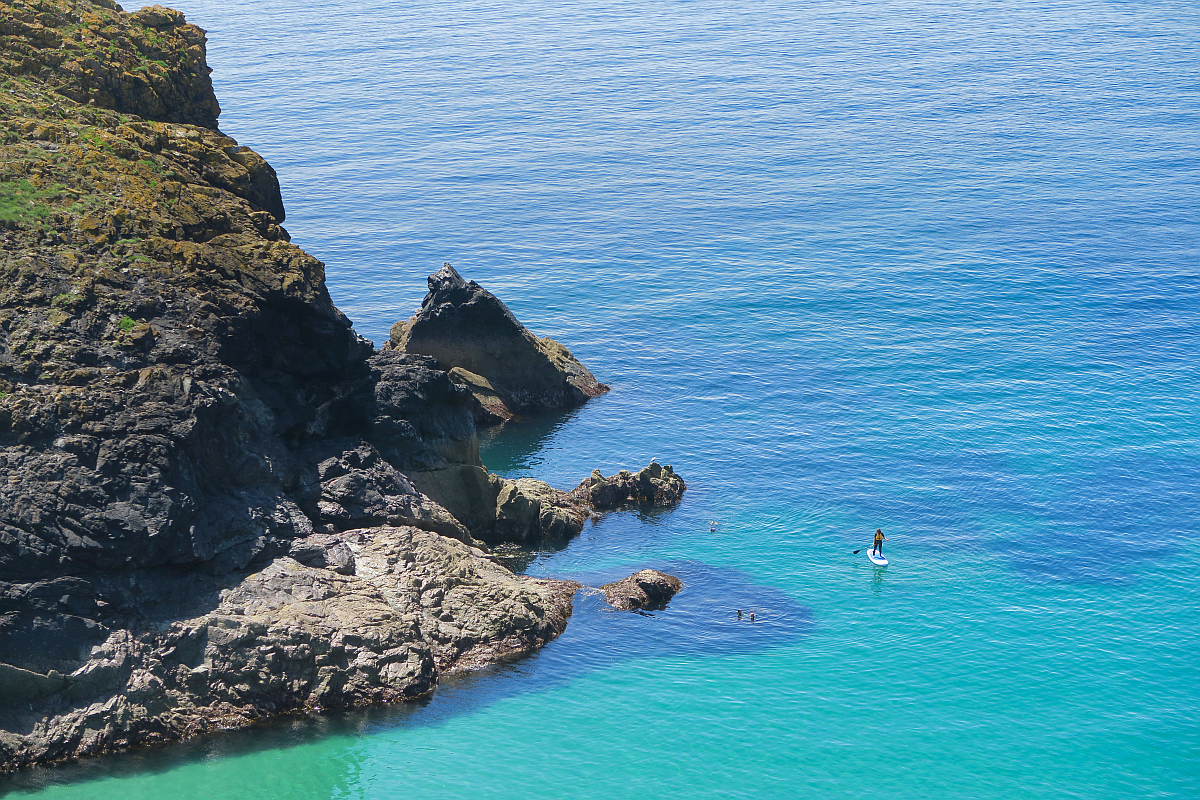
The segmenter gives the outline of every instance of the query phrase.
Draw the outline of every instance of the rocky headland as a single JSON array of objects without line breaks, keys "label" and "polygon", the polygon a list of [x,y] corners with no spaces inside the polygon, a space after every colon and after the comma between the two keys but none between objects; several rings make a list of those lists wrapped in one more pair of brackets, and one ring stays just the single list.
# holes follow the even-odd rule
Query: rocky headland
[{"label": "rocky headland", "polygon": [[128,14],[110,0],[16,0],[0,6],[0,770],[173,739],[297,710],[398,701],[428,692],[443,674],[529,653],[563,631],[578,584],[514,575],[488,551],[496,543],[537,546],[566,541],[599,509],[678,502],[685,485],[667,465],[587,479],[568,493],[534,480],[509,480],[488,472],[479,457],[476,428],[534,409],[578,404],[607,390],[561,344],[529,333],[495,297],[447,266],[433,275],[423,307],[379,351],[357,334],[326,292],[323,263],[290,243],[276,174],[260,156],[219,131],[202,30],[161,5]]}]

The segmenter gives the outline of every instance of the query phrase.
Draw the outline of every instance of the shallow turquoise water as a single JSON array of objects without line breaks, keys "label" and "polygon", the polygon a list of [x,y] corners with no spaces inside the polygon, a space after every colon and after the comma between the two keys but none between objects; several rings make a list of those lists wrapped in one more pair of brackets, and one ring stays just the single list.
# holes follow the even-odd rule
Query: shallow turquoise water
[{"label": "shallow turquoise water", "polygon": [[[168,748],[27,773],[0,784],[0,792],[62,798],[792,797],[1135,798],[1200,796],[1198,557],[1188,546],[1200,508],[1200,433],[1195,412],[1200,342],[1200,13],[1192,3],[773,2],[746,8],[717,2],[306,3],[185,1],[177,5],[208,31],[224,130],[263,153],[280,172],[294,241],[326,261],[333,298],[376,343],[422,299],[425,276],[446,261],[495,292],[535,331],[566,343],[614,391],[578,410],[485,435],[484,460],[493,470],[570,487],[591,470],[671,462],[690,484],[683,505],[667,514],[608,514],[563,552],[541,554],[529,571],[600,582],[646,565],[667,565],[688,583],[668,611],[649,617],[613,613],[583,594],[568,632],[536,658],[445,685],[431,700],[405,708],[300,720]],[[886,571],[852,555],[878,526],[889,535]]]}]

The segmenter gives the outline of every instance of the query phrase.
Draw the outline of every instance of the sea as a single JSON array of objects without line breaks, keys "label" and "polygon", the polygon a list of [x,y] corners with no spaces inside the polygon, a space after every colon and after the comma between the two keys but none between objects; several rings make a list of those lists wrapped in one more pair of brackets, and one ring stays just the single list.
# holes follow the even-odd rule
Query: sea
[{"label": "sea", "polygon": [[[294,241],[324,262],[333,300],[377,346],[421,304],[428,276],[446,263],[494,293],[536,334],[558,339],[613,390],[573,411],[521,420],[480,434],[487,468],[569,489],[591,472],[670,463],[689,485],[678,508],[605,513],[562,549],[532,554],[524,570],[596,585],[651,566],[679,575],[685,587],[664,612],[618,613],[584,590],[566,633],[532,658],[445,681],[433,696],[403,706],[298,717],[178,744],[23,772],[0,781],[0,795],[64,800],[704,799],[843,798],[1200,798],[1200,421],[1200,6],[1192,0],[405,0],[174,0],[207,32],[222,129],[277,168]],[[879,527],[891,566],[875,569],[864,552]]]}]

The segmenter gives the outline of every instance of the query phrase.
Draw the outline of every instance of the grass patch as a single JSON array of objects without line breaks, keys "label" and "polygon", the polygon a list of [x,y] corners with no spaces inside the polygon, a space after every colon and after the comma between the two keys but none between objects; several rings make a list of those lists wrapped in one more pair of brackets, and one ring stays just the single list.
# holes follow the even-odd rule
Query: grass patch
[{"label": "grass patch", "polygon": [[119,321],[118,326],[121,331],[127,333],[131,331],[135,327],[136,323],[131,317],[125,316]]},{"label": "grass patch", "polygon": [[43,189],[37,189],[28,180],[0,182],[0,221],[22,224],[33,224],[40,223],[52,214],[53,210],[46,202],[61,198],[64,187],[56,185]]}]

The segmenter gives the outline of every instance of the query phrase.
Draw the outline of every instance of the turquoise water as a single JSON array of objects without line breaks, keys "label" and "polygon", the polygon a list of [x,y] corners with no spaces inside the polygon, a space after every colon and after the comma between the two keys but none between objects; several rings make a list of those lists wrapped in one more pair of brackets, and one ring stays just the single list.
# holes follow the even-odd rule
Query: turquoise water
[{"label": "turquoise water", "polygon": [[[591,470],[670,462],[690,483],[683,505],[669,513],[605,515],[562,552],[539,554],[529,572],[598,581],[665,564],[688,584],[668,610],[650,617],[615,613],[583,594],[568,632],[535,658],[452,682],[412,707],[296,720],[166,748],[23,773],[0,790],[49,798],[795,798],[1183,798],[1200,796],[1200,743],[1195,525],[1200,513],[1200,426],[1195,415],[1200,333],[1200,9],[1186,2],[684,2],[311,2],[184,0],[176,4],[208,31],[224,130],[265,155],[280,172],[293,240],[327,262],[331,292],[362,333],[378,343],[421,302],[425,277],[446,261],[499,295],[532,330],[564,341],[614,391],[570,414],[529,421],[483,437],[488,467],[569,488]],[[859,553],[879,526],[893,565],[877,571]]]}]

